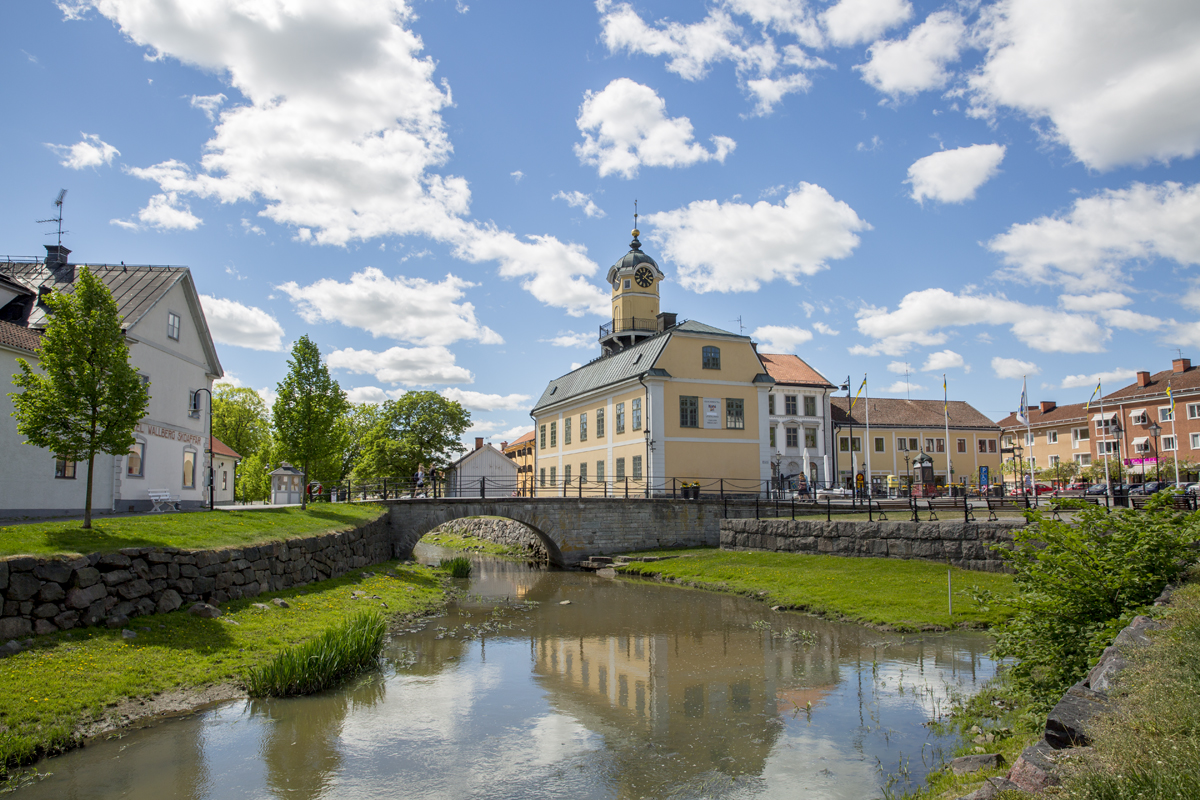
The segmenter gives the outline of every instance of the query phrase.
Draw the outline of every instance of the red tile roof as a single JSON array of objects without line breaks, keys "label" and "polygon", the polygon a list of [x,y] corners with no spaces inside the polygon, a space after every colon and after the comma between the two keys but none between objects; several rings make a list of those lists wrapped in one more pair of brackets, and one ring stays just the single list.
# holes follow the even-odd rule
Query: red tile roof
[{"label": "red tile roof", "polygon": [[517,439],[509,443],[506,449],[510,449],[520,444],[534,440],[535,430],[531,430]]},{"label": "red tile roof", "polygon": [[[932,400],[909,400],[898,398],[871,398],[861,399],[855,404],[852,423],[857,427],[866,423],[866,405],[869,401],[870,421],[873,426],[939,428],[944,426],[945,420],[942,401]],[[964,401],[951,401],[947,404],[950,428],[981,428],[996,430],[1000,426]],[[831,398],[831,418],[837,425],[850,422],[847,410],[850,401],[843,396]]]},{"label": "red tile roof", "polygon": [[40,342],[39,331],[6,321],[0,321],[0,345],[33,353]]},{"label": "red tile roof", "polygon": [[1200,389],[1200,367],[1193,366],[1182,372],[1175,372],[1169,369],[1151,375],[1149,384],[1145,386],[1139,386],[1136,381],[1105,396],[1106,401],[1110,399],[1123,401],[1134,400],[1141,397],[1149,397],[1164,395],[1169,381],[1173,392]]},{"label": "red tile roof", "polygon": [[219,439],[214,436],[212,439],[212,450],[214,455],[241,460],[242,457]]},{"label": "red tile roof", "polygon": [[797,356],[788,354],[776,354],[758,353],[768,373],[777,383],[832,387],[833,385],[809,365]]},{"label": "red tile roof", "polygon": [[[1042,425],[1051,425],[1062,424],[1073,421],[1085,420],[1087,416],[1086,403],[1079,403],[1059,406],[1043,414],[1038,407],[1031,407],[1029,415],[1030,428]],[[997,423],[1004,430],[1017,429],[1025,427],[1024,423],[1016,422],[1016,412],[1012,412]],[[1092,404],[1094,411],[1098,412],[1099,406],[1098,400]]]}]

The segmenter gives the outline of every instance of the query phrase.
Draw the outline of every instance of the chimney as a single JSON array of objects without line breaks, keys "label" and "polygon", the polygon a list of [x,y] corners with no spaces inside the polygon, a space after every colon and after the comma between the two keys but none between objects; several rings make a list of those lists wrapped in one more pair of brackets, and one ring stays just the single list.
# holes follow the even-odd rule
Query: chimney
[{"label": "chimney", "polygon": [[44,245],[47,251],[45,263],[60,281],[74,282],[74,269],[68,265],[68,257],[71,251],[62,245]]},{"label": "chimney", "polygon": [[483,437],[475,437],[475,450],[481,449],[483,447],[484,439]]},{"label": "chimney", "polygon": [[1182,373],[1191,368],[1190,359],[1184,358],[1183,357],[1172,360],[1172,369],[1173,373]]},{"label": "chimney", "polygon": [[1149,371],[1138,371],[1136,374],[1138,387],[1146,387],[1151,383]]},{"label": "chimney", "polygon": [[657,329],[659,332],[663,332],[676,325],[677,314],[670,312],[662,312],[657,315]]},{"label": "chimney", "polygon": [[1043,414],[1053,411],[1056,407],[1056,401],[1041,401],[1039,404],[1040,412]]},{"label": "chimney", "polygon": [[500,448],[502,451],[506,449],[507,449],[509,443],[506,441],[502,441],[501,444]]}]

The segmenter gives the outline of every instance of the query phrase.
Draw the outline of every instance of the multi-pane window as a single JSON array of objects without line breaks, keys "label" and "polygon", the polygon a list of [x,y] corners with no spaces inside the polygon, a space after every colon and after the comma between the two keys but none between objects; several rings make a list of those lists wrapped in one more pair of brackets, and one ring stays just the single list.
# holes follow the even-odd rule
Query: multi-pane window
[{"label": "multi-pane window", "polygon": [[127,476],[143,477],[144,463],[145,442],[135,442],[130,448],[127,460]]},{"label": "multi-pane window", "polygon": [[539,482],[541,487],[546,487],[546,470],[544,467],[540,469]]},{"label": "multi-pane window", "polygon": [[563,431],[563,436],[564,444],[568,445],[572,443],[572,418],[567,416],[564,420]]},{"label": "multi-pane window", "polygon": [[615,433],[618,435],[625,433],[625,406],[624,402],[616,403],[616,428]]},{"label": "multi-pane window", "polygon": [[550,447],[553,448],[557,446],[557,422],[550,422]]},{"label": "multi-pane window", "polygon": [[773,394],[768,394],[768,411],[770,415],[774,415],[776,413],[775,408],[775,400],[776,396]]},{"label": "multi-pane window", "polygon": [[1027,432],[1024,436],[1024,442],[1026,446],[1033,446],[1035,443],[1035,435],[1031,432]]},{"label": "multi-pane window", "polygon": [[168,312],[168,322],[167,331],[169,338],[178,341],[180,337],[180,333],[181,321],[179,315],[173,312]]},{"label": "multi-pane window", "polygon": [[1145,410],[1144,409],[1131,413],[1131,423],[1134,424],[1143,425],[1148,424],[1148,419]]},{"label": "multi-pane window", "polygon": [[804,432],[805,444],[805,448],[815,448],[817,445],[817,431],[813,428],[806,428]]},{"label": "multi-pane window", "polygon": [[1187,415],[1188,419],[1195,419],[1200,418],[1200,403],[1191,403],[1187,405]]},{"label": "multi-pane window", "polygon": [[198,391],[189,390],[189,395],[188,406],[189,416],[193,418],[200,418],[200,395]]},{"label": "multi-pane window", "polygon": [[1115,414],[1111,414],[1104,418],[1096,420],[1095,428],[1098,435],[1109,435],[1116,426]]},{"label": "multi-pane window", "polygon": [[772,449],[776,447],[776,431],[773,426],[769,428],[769,445]]},{"label": "multi-pane window", "polygon": [[1091,454],[1076,454],[1073,459],[1082,467],[1089,466],[1091,463]]},{"label": "multi-pane window", "polygon": [[1080,446],[1080,442],[1090,441],[1090,429],[1085,427],[1083,428],[1076,428],[1072,429],[1072,448],[1077,450]]},{"label": "multi-pane window", "polygon": [[550,483],[552,487],[556,485],[556,481],[557,477],[556,472],[556,466],[550,466]]},{"label": "multi-pane window", "polygon": [[632,456],[632,464],[633,478],[638,479],[642,478],[642,456],[638,455]]},{"label": "multi-pane window", "polygon": [[1099,453],[1102,454],[1119,455],[1119,442],[1110,440],[1097,442],[1097,448]]},{"label": "multi-pane window", "polygon": [[1135,440],[1133,443],[1133,450],[1137,453],[1149,453],[1151,448],[1148,439],[1141,441]]},{"label": "multi-pane window", "polygon": [[979,453],[983,454],[987,453],[987,440],[983,439],[979,439],[977,442],[977,448]]},{"label": "multi-pane window", "polygon": [[785,415],[797,415],[797,397],[793,395],[785,395],[784,399],[785,401]]},{"label": "multi-pane window", "polygon": [[195,488],[195,461],[196,453],[192,451],[185,451],[183,454],[183,465],[182,486],[185,490]]},{"label": "multi-pane window", "polygon": [[967,453],[967,440],[964,438],[958,438],[957,441],[957,452],[963,454]]},{"label": "multi-pane window", "polygon": [[940,453],[945,452],[946,446],[946,441],[942,438],[937,438],[936,441],[936,452]]},{"label": "multi-pane window", "polygon": [[[906,437],[898,437],[897,440],[897,450],[902,452],[908,450],[907,441]],[[983,452],[982,447],[980,452]]]},{"label": "multi-pane window", "polygon": [[1163,436],[1161,440],[1161,449],[1164,451],[1174,451],[1177,449],[1176,438],[1173,434],[1169,436]]},{"label": "multi-pane window", "polygon": [[564,485],[569,487],[572,477],[571,466],[572,465],[568,464],[564,466]]},{"label": "multi-pane window", "polygon": [[1050,455],[1048,458],[1048,464],[1052,467],[1057,466],[1060,462],[1060,457],[1057,455]]},{"label": "multi-pane window", "polygon": [[582,442],[587,441],[588,435],[588,430],[587,413],[581,413],[579,420],[579,440]]},{"label": "multi-pane window", "polygon": [[642,430],[642,402],[641,398],[634,398],[632,401],[632,430]]},{"label": "multi-pane window", "polygon": [[804,396],[804,414],[807,416],[817,416],[816,405],[816,398],[812,396]]},{"label": "multi-pane window", "polygon": [[699,397],[693,396],[680,396],[680,427],[689,428],[699,428],[698,401]]},{"label": "multi-pane window", "polygon": [[744,399],[727,398],[725,402],[726,406],[726,429],[745,429],[744,408]]},{"label": "multi-pane window", "polygon": [[1200,433],[1192,433],[1190,437],[1191,439],[1191,449],[1200,449]]},{"label": "multi-pane window", "polygon": [[931,438],[925,438],[925,452],[934,452],[934,440]]},{"label": "multi-pane window", "polygon": [[588,471],[586,462],[581,462],[579,468],[579,480],[581,484],[587,483],[587,475]]},{"label": "multi-pane window", "polygon": [[918,438],[908,438],[909,446],[908,450],[914,451],[918,450]]},{"label": "multi-pane window", "polygon": [[605,413],[604,409],[596,409],[595,414],[595,433],[597,438],[601,438],[605,436]]},{"label": "multi-pane window", "polygon": [[56,459],[55,466],[55,478],[72,479],[76,478],[76,461],[66,459],[61,457]]},{"label": "multi-pane window", "polygon": [[880,453],[885,452],[885,441],[884,437],[874,437],[874,451]]},{"label": "multi-pane window", "polygon": [[786,446],[790,448],[798,447],[798,429],[794,427],[789,427],[785,429],[786,431]]},{"label": "multi-pane window", "polygon": [[1058,432],[1055,430],[1051,430],[1046,432],[1046,439],[1048,444],[1058,444]]},{"label": "multi-pane window", "polygon": [[539,425],[539,449],[545,450],[546,446],[546,424]]},{"label": "multi-pane window", "polygon": [[228,471],[224,470],[222,471],[221,486],[221,491],[227,491],[228,487]]},{"label": "multi-pane window", "polygon": [[862,441],[860,437],[853,437],[852,443],[850,437],[840,437],[839,446],[839,450],[842,452],[861,452],[862,446]]},{"label": "multi-pane window", "polygon": [[624,479],[626,474],[625,467],[625,457],[619,457],[615,459],[615,478],[618,480]]},{"label": "multi-pane window", "polygon": [[596,480],[599,482],[603,482],[605,477],[605,460],[598,460],[596,463]]},{"label": "multi-pane window", "polygon": [[1159,422],[1167,422],[1172,421],[1173,417],[1172,408],[1169,406],[1158,407],[1158,414]]},{"label": "multi-pane window", "polygon": [[720,370],[720,348],[713,346],[704,346],[702,352],[702,367],[706,369]]}]

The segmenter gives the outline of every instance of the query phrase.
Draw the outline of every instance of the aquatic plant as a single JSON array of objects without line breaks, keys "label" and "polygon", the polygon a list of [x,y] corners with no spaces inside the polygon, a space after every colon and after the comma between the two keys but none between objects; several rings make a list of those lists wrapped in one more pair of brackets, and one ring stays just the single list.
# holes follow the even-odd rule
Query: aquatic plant
[{"label": "aquatic plant", "polygon": [[472,562],[466,557],[461,556],[453,558],[441,560],[439,567],[448,571],[453,578],[469,578],[472,571]]},{"label": "aquatic plant", "polygon": [[377,664],[386,631],[386,621],[380,613],[372,610],[360,613],[343,623],[332,627],[316,638],[297,646],[284,648],[267,664],[248,670],[245,681],[251,697],[277,696],[293,696],[313,693],[333,686],[350,676]]}]

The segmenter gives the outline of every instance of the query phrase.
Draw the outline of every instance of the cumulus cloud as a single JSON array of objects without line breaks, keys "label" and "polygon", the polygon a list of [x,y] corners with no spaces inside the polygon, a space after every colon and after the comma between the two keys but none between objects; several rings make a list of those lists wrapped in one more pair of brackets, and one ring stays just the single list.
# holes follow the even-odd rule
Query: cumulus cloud
[{"label": "cumulus cloud", "polygon": [[963,355],[948,349],[942,351],[931,353],[921,367],[921,371],[943,371],[950,368],[960,368],[964,366]]},{"label": "cumulus cloud", "polygon": [[1050,4],[1039,0],[1003,0],[983,10],[977,35],[987,50],[985,62],[970,79],[975,115],[990,117],[998,106],[1010,107],[1030,116],[1041,129],[1048,119],[1048,136],[1065,145],[1089,168],[1105,170],[1116,166],[1191,157],[1200,150],[1200,64],[1195,43],[1200,40],[1200,4],[1159,0],[1131,4],[1122,0],[1064,0]]},{"label": "cumulus cloud", "polygon": [[401,276],[390,278],[377,268],[369,267],[355,274],[345,283],[326,277],[304,287],[291,281],[278,287],[295,303],[299,314],[306,322],[334,322],[368,331],[376,338],[383,337],[424,345],[448,345],[461,340],[474,340],[486,344],[500,344],[504,341],[496,332],[478,322],[473,303],[461,302],[466,289],[476,285],[450,274],[439,282]]},{"label": "cumulus cloud", "polygon": [[813,339],[813,334],[808,330],[794,326],[782,326],[773,325],[756,328],[750,336],[761,343],[762,352],[773,352],[785,354],[793,353],[801,345]]},{"label": "cumulus cloud", "polygon": [[941,151],[919,159],[908,168],[908,182],[912,185],[911,197],[920,203],[926,198],[946,203],[958,203],[973,199],[978,188],[997,173],[1006,151],[1005,146],[997,144],[982,144]]},{"label": "cumulus cloud", "polygon": [[697,201],[681,208],[646,216],[646,221],[655,227],[649,237],[662,247],[663,253],[676,264],[681,287],[694,291],[757,291],[762,283],[782,278],[796,284],[800,275],[813,275],[827,267],[827,261],[847,257],[859,243],[858,231],[871,229],[845,202],[835,200],[823,187],[803,182],[779,204],[760,201],[752,205],[738,202]]},{"label": "cumulus cloud", "polygon": [[1002,255],[1012,277],[1044,283],[1060,283],[1079,291],[1126,281],[1125,266],[1128,262],[1164,257],[1182,265],[1200,265],[1200,183],[1187,187],[1175,182],[1154,185],[1136,183],[1126,189],[1106,189],[1090,197],[1077,199],[1068,212],[1013,226],[988,242],[989,249]]},{"label": "cumulus cloud", "polygon": [[1006,379],[1020,378],[1027,375],[1038,374],[1040,370],[1035,363],[1021,360],[1015,358],[993,357],[991,361],[991,366],[997,378]]},{"label": "cumulus cloud", "polygon": [[202,96],[192,95],[190,99],[190,105],[194,108],[198,108],[207,116],[210,121],[215,121],[216,113],[227,98],[222,92],[217,94]]},{"label": "cumulus cloud", "polygon": [[357,404],[367,403],[372,404],[380,404],[390,399],[397,399],[407,391],[402,389],[386,390],[376,386],[363,386],[346,390],[347,396],[350,402]]},{"label": "cumulus cloud", "polygon": [[214,342],[252,349],[278,352],[284,349],[283,342],[284,330],[275,317],[263,309],[245,305],[237,301],[208,295],[200,295],[201,302]]},{"label": "cumulus cloud", "polygon": [[592,332],[561,332],[557,335],[549,339],[539,340],[560,347],[590,348],[596,346],[598,339],[597,335]]},{"label": "cumulus cloud", "polygon": [[906,374],[910,372],[910,366],[907,362],[899,361],[893,361],[888,364],[886,368],[888,371],[897,374]]},{"label": "cumulus cloud", "polygon": [[560,191],[551,197],[551,199],[561,199],[565,201],[572,207],[581,208],[586,216],[590,218],[603,218],[607,214],[595,204],[590,195],[577,191],[568,192]]},{"label": "cumulus cloud", "polygon": [[936,288],[908,293],[895,309],[867,307],[858,312],[858,331],[877,340],[873,345],[852,347],[853,354],[900,355],[915,345],[939,345],[945,343],[947,334],[941,329],[980,324],[1007,325],[1014,336],[1029,347],[1044,352],[1100,352],[1110,335],[1109,331],[1087,316],[1072,314],[1010,300],[1002,295],[956,294],[944,289]]},{"label": "cumulus cloud", "polygon": [[692,124],[687,117],[670,118],[666,114],[666,103],[651,88],[626,78],[618,78],[599,92],[586,92],[576,123],[584,138],[574,149],[581,163],[596,166],[601,177],[616,173],[627,179],[635,178],[641,166],[682,167],[709,160],[722,161],[737,146],[733,139],[723,136],[709,137],[715,148],[710,151],[694,140]]},{"label": "cumulus cloud", "polygon": [[943,10],[932,13],[922,24],[912,29],[906,38],[899,40],[881,40],[870,46],[868,62],[854,67],[861,73],[864,80],[879,91],[895,98],[945,86],[952,77],[946,66],[958,60],[966,32],[966,28],[961,17],[952,11]]},{"label": "cumulus cloud", "polygon": [[1110,291],[1086,295],[1076,295],[1064,294],[1059,297],[1059,301],[1063,308],[1070,311],[1089,312],[1104,311],[1125,306],[1132,302],[1131,298],[1119,292]]},{"label": "cumulus cloud", "polygon": [[82,139],[74,145],[63,145],[49,144],[45,145],[63,160],[59,161],[62,166],[77,170],[85,168],[111,164],[113,158],[121,153],[115,147],[101,140],[98,134],[81,133]]},{"label": "cumulus cloud", "polygon": [[1109,383],[1112,391],[1112,384],[1122,385],[1136,376],[1136,370],[1118,368],[1112,370],[1086,374],[1069,375],[1064,378],[1061,384],[1061,388],[1083,388],[1094,389],[1098,383]]},{"label": "cumulus cloud", "polygon": [[902,380],[894,382],[880,391],[886,394],[906,394],[914,390],[921,391],[927,388],[922,385],[915,384]]},{"label": "cumulus cloud", "polygon": [[460,384],[473,382],[473,376],[467,369],[456,365],[454,353],[441,346],[410,348],[393,347],[381,352],[348,348],[332,351],[325,360],[331,369],[339,369],[358,374],[370,374],[383,383],[417,386],[440,384]]},{"label": "cumulus cloud", "polygon": [[138,230],[148,227],[160,230],[194,230],[202,224],[202,220],[192,213],[189,205],[180,199],[176,191],[151,196],[147,205],[138,212],[137,221],[113,219],[109,223],[132,230]]},{"label": "cumulus cloud", "polygon": [[457,402],[467,408],[478,411],[511,410],[525,408],[532,399],[531,395],[515,394],[502,395],[496,394],[489,394],[455,388],[448,388],[441,391],[442,396],[449,400]]},{"label": "cumulus cloud", "polygon": [[839,335],[839,332],[823,322],[815,322],[811,325],[815,331],[824,335],[833,336]]},{"label": "cumulus cloud", "polygon": [[909,20],[913,14],[912,4],[905,0],[841,0],[821,13],[821,20],[830,41],[838,46],[850,46],[876,40],[889,29]]}]

